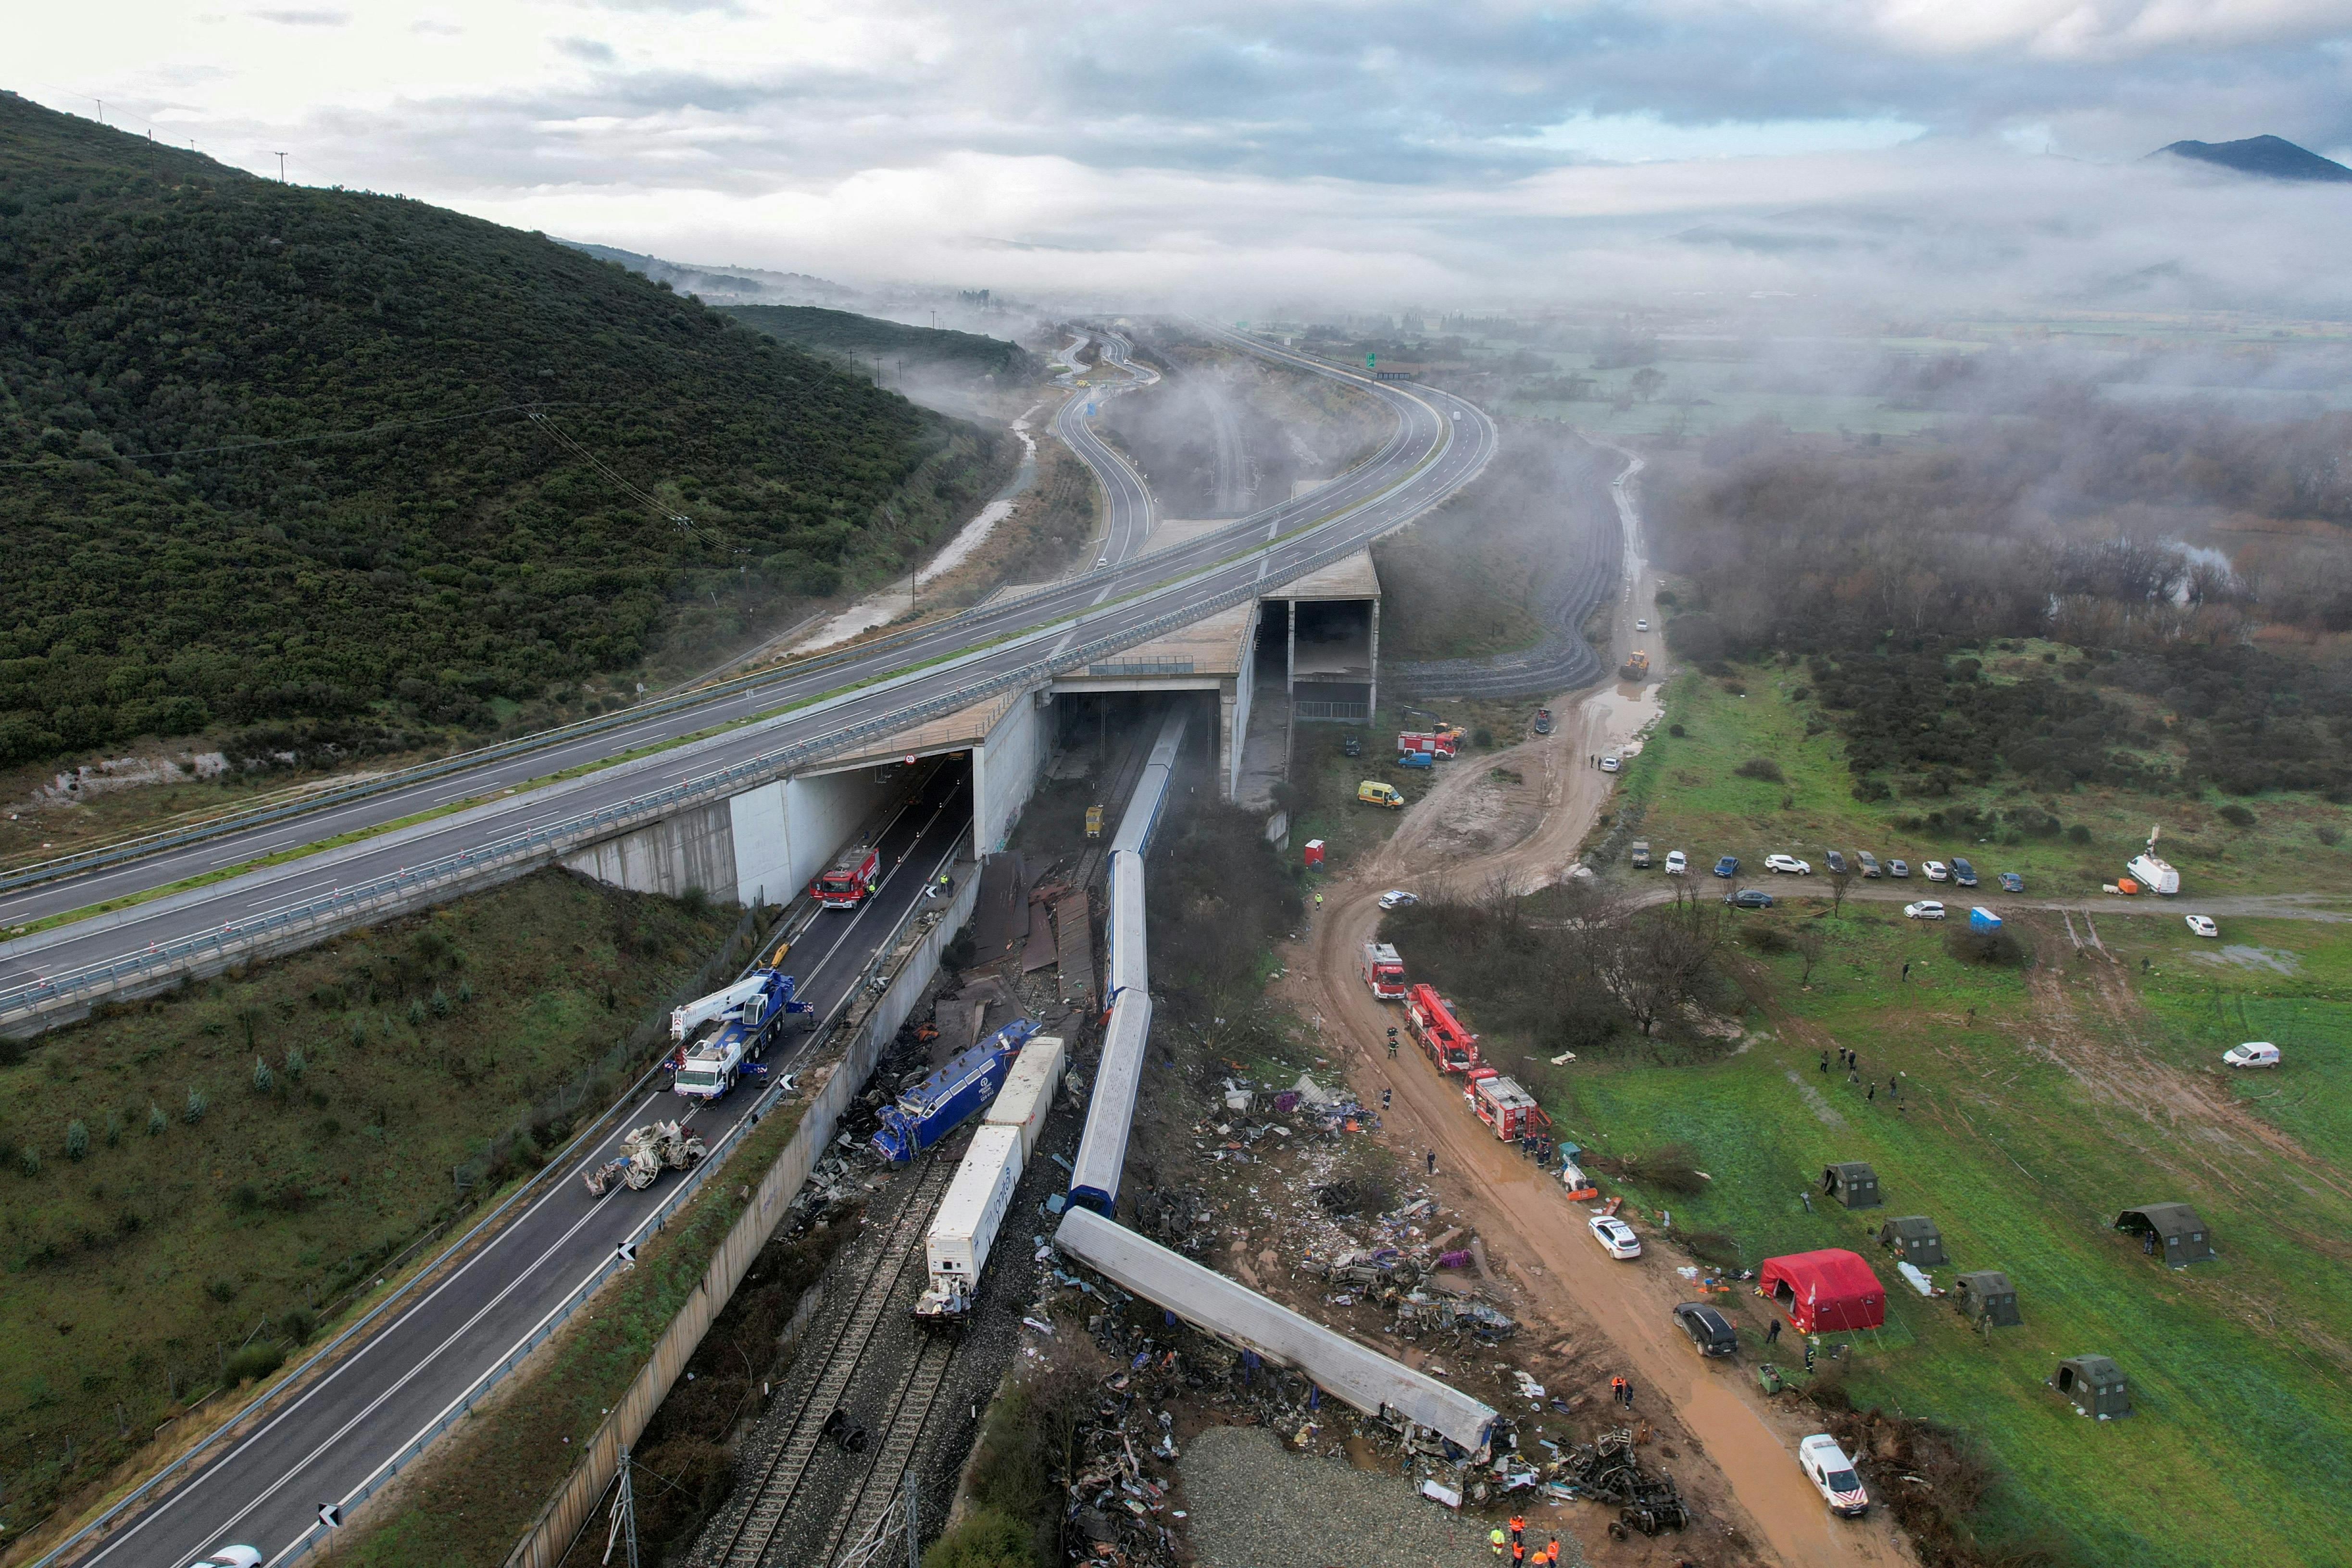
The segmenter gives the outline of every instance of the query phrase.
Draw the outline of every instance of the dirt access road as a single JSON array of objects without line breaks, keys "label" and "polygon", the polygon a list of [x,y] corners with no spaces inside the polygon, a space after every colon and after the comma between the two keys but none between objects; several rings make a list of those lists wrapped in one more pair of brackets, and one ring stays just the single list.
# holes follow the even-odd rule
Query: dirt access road
[{"label": "dirt access road", "polygon": [[[1882,1510],[1858,1522],[1832,1519],[1798,1469],[1793,1454],[1803,1429],[1765,1401],[1754,1384],[1752,1355],[1725,1364],[1702,1362],[1669,1315],[1690,1288],[1673,1272],[1678,1259],[1656,1248],[1634,1264],[1607,1260],[1584,1231],[1585,1207],[1568,1202],[1556,1180],[1500,1142],[1463,1107],[1460,1091],[1412,1048],[1387,1061],[1384,1034],[1399,1015],[1373,999],[1357,978],[1357,954],[1377,928],[1379,891],[1443,879],[1471,891],[1499,877],[1523,893],[1564,877],[1614,782],[1586,759],[1617,750],[1655,716],[1654,688],[1612,684],[1555,703],[1556,732],[1454,769],[1408,813],[1390,844],[1349,878],[1324,888],[1325,904],[1305,944],[1287,954],[1297,995],[1344,1044],[1351,1085],[1369,1104],[1385,1088],[1396,1097],[1381,1135],[1415,1165],[1434,1150],[1444,1202],[1478,1221],[1488,1247],[1523,1290],[1529,1312],[1621,1369],[1636,1386],[1636,1415],[1656,1419],[1663,1400],[1689,1447],[1671,1467],[1692,1497],[1738,1530],[1757,1556],[1783,1564],[1906,1565],[1916,1561]],[[1658,646],[1631,630],[1637,613],[1645,615],[1656,584],[1635,549],[1631,498],[1620,503],[1629,528],[1627,587],[1620,604],[1612,665],[1630,646]],[[1668,1537],[1654,1542],[1584,1542],[1594,1563],[1671,1562],[1706,1544]],[[1571,1519],[1598,1537],[1591,1515]]]}]

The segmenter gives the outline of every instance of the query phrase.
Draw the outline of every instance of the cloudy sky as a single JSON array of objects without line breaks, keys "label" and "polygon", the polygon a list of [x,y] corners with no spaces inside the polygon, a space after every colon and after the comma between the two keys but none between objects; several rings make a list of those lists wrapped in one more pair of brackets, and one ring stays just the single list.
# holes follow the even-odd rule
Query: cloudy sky
[{"label": "cloudy sky", "polygon": [[1682,0],[1287,5],[1208,0],[794,4],[753,0],[378,0],[345,6],[309,0],[237,9],[133,0],[103,7],[47,6],[13,21],[7,86],[42,102],[199,148],[228,163],[302,181],[402,192],[511,224],[698,262],[747,264],[843,278],[1211,300],[1244,306],[1288,292],[1345,301],[1468,304],[1630,292],[1729,289],[1903,299],[2085,298],[2113,285],[2179,300],[2320,306],[2337,288],[2352,201],[2340,187],[2272,186],[2138,163],[2165,142],[2277,133],[2328,153],[2352,149],[2352,0]]}]

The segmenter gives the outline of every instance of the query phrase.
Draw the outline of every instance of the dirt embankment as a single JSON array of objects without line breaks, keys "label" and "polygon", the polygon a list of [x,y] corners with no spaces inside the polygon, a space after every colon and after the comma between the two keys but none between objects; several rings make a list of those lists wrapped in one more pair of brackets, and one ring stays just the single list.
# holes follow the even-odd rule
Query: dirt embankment
[{"label": "dirt embankment", "polygon": [[[1307,940],[1290,952],[1288,985],[1301,1011],[1320,1016],[1328,1047],[1345,1056],[1352,1086],[1370,1103],[1385,1089],[1395,1098],[1382,1135],[1416,1163],[1433,1151],[1444,1202],[1477,1219],[1499,1264],[1524,1290],[1528,1310],[1556,1334],[1609,1346],[1636,1390],[1636,1413],[1679,1435],[1685,1489],[1738,1531],[1727,1544],[1785,1564],[1902,1564],[1915,1561],[1895,1528],[1881,1515],[1853,1523],[1832,1519],[1797,1469],[1792,1454],[1801,1431],[1753,1387],[1745,1363],[1709,1365],[1696,1357],[1669,1312],[1690,1290],[1658,1248],[1635,1264],[1607,1261],[1583,1234],[1583,1209],[1566,1201],[1556,1182],[1463,1111],[1458,1088],[1410,1049],[1391,1062],[1381,1044],[1395,1016],[1355,980],[1355,955],[1377,930],[1381,889],[1439,878],[1473,889],[1498,879],[1522,894],[1561,879],[1607,799],[1612,780],[1589,760],[1617,750],[1655,714],[1654,686],[1611,685],[1556,702],[1558,731],[1454,772],[1409,812],[1391,843],[1347,879],[1324,888],[1324,907]],[[1593,1526],[1585,1549],[1595,1563],[1638,1562],[1670,1543],[1610,1543]],[[1614,645],[1628,646],[1636,603],[1645,606],[1655,584],[1641,573],[1621,602]],[[1477,820],[1483,852],[1467,853],[1456,825]],[[1511,785],[1489,769],[1520,776]]]}]

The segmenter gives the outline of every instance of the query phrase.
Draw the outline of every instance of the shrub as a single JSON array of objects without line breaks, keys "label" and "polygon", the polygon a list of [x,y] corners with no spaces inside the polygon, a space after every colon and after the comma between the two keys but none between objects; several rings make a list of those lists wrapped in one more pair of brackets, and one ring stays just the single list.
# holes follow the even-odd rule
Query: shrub
[{"label": "shrub", "polygon": [[1741,1253],[1736,1239],[1728,1233],[1708,1230],[1686,1231],[1678,1227],[1670,1234],[1672,1241],[1695,1260],[1721,1268],[1736,1268],[1740,1266]]},{"label": "shrub", "polygon": [[2078,823],[2067,827],[2065,836],[2070,842],[2079,845],[2088,845],[2091,841],[2092,836],[2087,826]]},{"label": "shrub", "polygon": [[435,1017],[446,1018],[453,1009],[453,1002],[444,990],[436,986],[430,999],[430,1011]]},{"label": "shrub", "polygon": [[1780,767],[1770,759],[1759,757],[1747,760],[1737,766],[1734,771],[1738,776],[1775,783],[1785,783],[1785,775]]},{"label": "shrub", "polygon": [[37,1177],[41,1172],[41,1161],[36,1150],[27,1145],[19,1152],[18,1160],[20,1169],[26,1177]]},{"label": "shrub", "polygon": [[461,980],[457,994],[457,1000],[461,1005],[469,1004],[474,998],[475,993],[469,980]]},{"label": "shrub", "polygon": [[1475,747],[1482,749],[1491,749],[1495,743],[1492,729],[1483,726],[1474,729],[1471,738],[1472,743]]},{"label": "shrub", "polygon": [[285,1064],[285,1073],[289,1081],[299,1083],[307,1070],[307,1060],[298,1047],[289,1048]]},{"label": "shrub", "polygon": [[414,1026],[421,1026],[426,1022],[427,1013],[425,1002],[421,999],[411,1000],[407,1012],[408,1022]]},{"label": "shrub", "polygon": [[993,1509],[980,1509],[932,1543],[922,1554],[922,1568],[1032,1568],[1037,1560],[1030,1528]]},{"label": "shrub", "polygon": [[1891,786],[1882,779],[1874,776],[1861,779],[1853,786],[1851,793],[1855,799],[1865,804],[1874,804],[1883,802],[1890,798],[1892,794]]},{"label": "shrub", "polygon": [[299,1344],[307,1342],[316,1326],[315,1315],[304,1309],[298,1308],[288,1310],[280,1319],[279,1327],[282,1333],[293,1343]]},{"label": "shrub", "polygon": [[273,1343],[260,1342],[246,1346],[227,1358],[225,1370],[226,1380],[233,1384],[265,1377],[275,1372],[286,1360],[283,1349]]},{"label": "shrub", "polygon": [[238,1293],[239,1288],[235,1281],[223,1278],[211,1280],[206,1287],[206,1294],[218,1302],[225,1304],[233,1300]]},{"label": "shrub", "polygon": [[151,1137],[161,1136],[167,1129],[168,1120],[162,1111],[159,1105],[151,1100],[151,1105],[146,1125],[148,1133]]},{"label": "shrub", "polygon": [[103,1136],[106,1145],[110,1148],[119,1146],[124,1131],[124,1119],[120,1111],[110,1111],[105,1120]]},{"label": "shrub", "polygon": [[268,1095],[275,1088],[275,1074],[265,1060],[261,1057],[257,1057],[251,1078],[252,1088],[257,1094]]},{"label": "shrub", "polygon": [[2321,844],[2332,847],[2337,844],[2342,837],[2340,830],[2332,825],[2322,824],[2315,827],[2315,835]]},{"label": "shrub", "polygon": [[2226,821],[2241,828],[2252,828],[2257,821],[2256,815],[2244,805],[2231,802],[2221,807],[2218,814]]},{"label": "shrub", "polygon": [[1748,946],[1760,953],[1775,955],[1792,951],[1794,944],[1788,932],[1778,925],[1757,922],[1746,925],[1740,930],[1739,940]]},{"label": "shrub", "polygon": [[78,1162],[87,1157],[89,1142],[89,1134],[86,1123],[78,1118],[70,1121],[66,1131],[64,1148],[68,1160]]},{"label": "shrub", "polygon": [[1677,738],[1685,738],[1686,734],[1686,729],[1683,724],[1676,722],[1669,725],[1668,732],[1671,737]]},{"label": "shrub", "polygon": [[231,1189],[226,1201],[232,1209],[240,1214],[251,1214],[262,1206],[263,1200],[259,1190],[249,1183],[242,1183]]},{"label": "shrub", "polygon": [[2022,968],[2029,962],[2032,953],[2023,942],[2005,925],[1991,931],[1976,931],[1962,924],[1948,931],[1946,945],[1950,955],[1960,962],[1988,967]]},{"label": "shrub", "polygon": [[1590,1163],[1611,1175],[1679,1194],[1695,1194],[1706,1190],[1707,1183],[1696,1167],[1696,1154],[1687,1145],[1674,1143],[1651,1148],[1629,1156],[1597,1156]]},{"label": "shrub", "polygon": [[364,1020],[355,1016],[350,1020],[347,1032],[351,1044],[356,1048],[363,1048],[367,1039],[367,1029]]},{"label": "shrub", "polygon": [[208,1101],[199,1089],[190,1087],[183,1113],[183,1121],[191,1126],[201,1122],[208,1110]]}]

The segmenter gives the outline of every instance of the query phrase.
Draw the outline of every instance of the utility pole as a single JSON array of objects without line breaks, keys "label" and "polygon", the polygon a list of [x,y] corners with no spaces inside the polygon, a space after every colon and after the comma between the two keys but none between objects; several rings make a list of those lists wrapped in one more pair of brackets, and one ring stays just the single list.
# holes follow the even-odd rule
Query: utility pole
[{"label": "utility pole", "polygon": [[610,1563],[614,1545],[625,1537],[626,1568],[640,1568],[640,1563],[631,1476],[631,1458],[628,1449],[621,1450],[616,1493],[612,1513],[607,1544],[602,1562]]},{"label": "utility pole", "polygon": [[918,1522],[918,1501],[914,1474],[911,1466],[907,1480],[906,1505],[906,1525],[908,1540],[908,1568],[920,1568]]},{"label": "utility pole", "polygon": [[276,155],[280,163],[281,184],[287,183],[286,165],[286,160],[288,153],[284,152],[277,152]]}]

